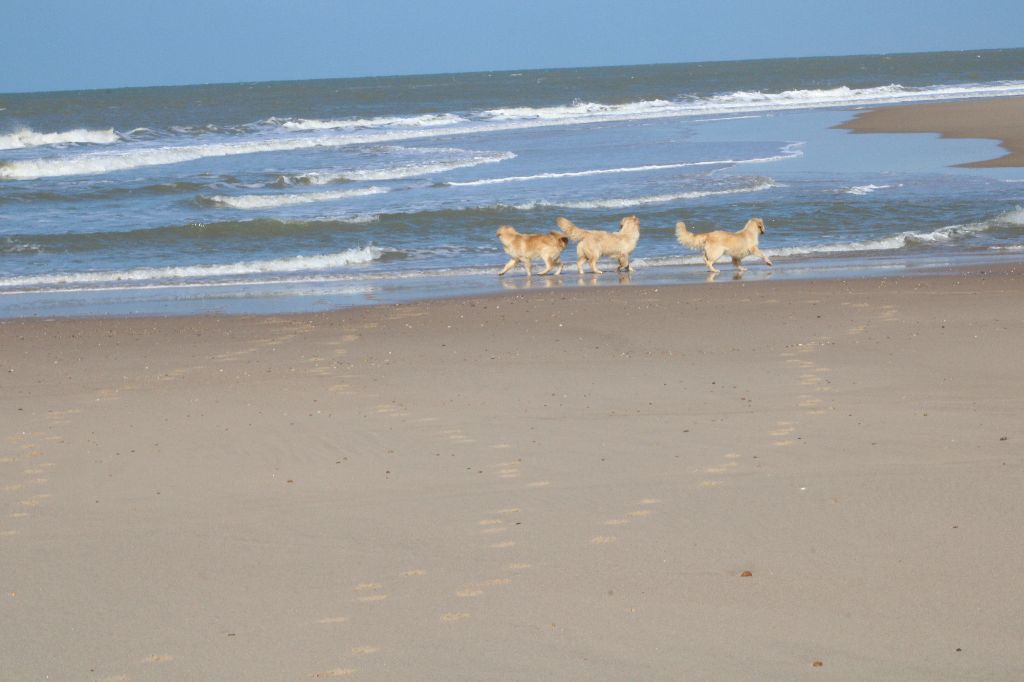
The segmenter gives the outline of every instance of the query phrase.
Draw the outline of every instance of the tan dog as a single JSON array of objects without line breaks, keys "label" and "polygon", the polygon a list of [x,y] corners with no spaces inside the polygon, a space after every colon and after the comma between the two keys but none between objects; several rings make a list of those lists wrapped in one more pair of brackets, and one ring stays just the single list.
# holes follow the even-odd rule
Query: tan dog
[{"label": "tan dog", "polygon": [[532,275],[531,259],[538,258],[543,260],[546,267],[538,274],[547,274],[553,267],[557,266],[556,274],[561,274],[563,265],[560,260],[560,254],[569,241],[565,235],[553,231],[547,234],[524,234],[517,232],[512,226],[504,225],[499,227],[496,233],[510,259],[503,269],[499,272],[499,276],[504,275],[518,263],[522,263],[528,276]]},{"label": "tan dog", "polygon": [[735,267],[740,271],[747,270],[740,264],[743,258],[750,255],[758,256],[767,266],[772,266],[772,262],[758,247],[759,235],[765,232],[764,221],[759,218],[753,218],[748,221],[743,229],[735,233],[720,230],[698,234],[689,232],[684,222],[678,222],[676,226],[676,236],[680,244],[689,248],[702,250],[704,262],[712,273],[718,272],[713,263],[724,255],[729,255]]},{"label": "tan dog", "polygon": [[635,215],[622,218],[620,222],[620,230],[616,232],[596,231],[581,229],[564,217],[556,218],[556,224],[571,239],[578,242],[577,249],[578,258],[577,263],[579,273],[583,274],[583,262],[589,262],[591,273],[602,274],[596,263],[601,256],[616,257],[618,261],[617,271],[634,271],[629,262],[629,256],[636,246],[639,239],[639,220]]}]

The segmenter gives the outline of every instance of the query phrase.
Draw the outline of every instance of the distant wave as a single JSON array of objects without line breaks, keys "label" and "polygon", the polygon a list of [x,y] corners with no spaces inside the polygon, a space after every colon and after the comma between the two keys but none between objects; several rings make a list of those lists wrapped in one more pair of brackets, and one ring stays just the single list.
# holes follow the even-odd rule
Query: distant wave
[{"label": "distant wave", "polygon": [[[895,84],[887,86],[858,89],[846,87],[818,90],[795,90],[772,93],[742,91],[708,97],[683,97],[677,100],[648,100],[623,104],[577,103],[562,106],[495,109],[464,116],[453,114],[344,120],[290,119],[277,122],[277,128],[293,134],[280,138],[160,147],[136,147],[117,153],[93,153],[0,162],[0,179],[27,179],[68,175],[106,173],[146,166],[177,163],[210,157],[396,141],[534,128],[649,119],[862,105],[1024,95],[1024,81],[1003,82],[910,88]],[[331,131],[330,135],[306,136],[308,131]]]},{"label": "distant wave", "polygon": [[335,120],[276,118],[268,119],[266,123],[279,126],[288,130],[301,131],[372,128],[393,127],[443,127],[465,122],[465,118],[455,114],[447,113],[443,114],[426,114],[417,116],[399,117],[390,116],[365,119],[339,119]]},{"label": "distant wave", "polygon": [[625,120],[689,116],[711,114],[744,113],[857,105],[874,105],[890,103],[1024,95],[1024,81],[993,82],[911,88],[897,84],[868,88],[852,88],[845,86],[829,89],[804,89],[769,93],[758,91],[739,91],[707,97],[684,97],[677,100],[650,100],[612,105],[588,102],[577,102],[570,105],[537,108],[521,107],[490,110],[482,113],[480,117],[495,121],[520,121],[527,120],[557,122],[582,119],[603,120]]},{"label": "distant wave", "polygon": [[491,154],[483,153],[464,159],[459,159],[429,163],[413,164],[373,169],[352,170],[337,172],[313,172],[290,176],[282,176],[283,184],[298,184],[321,185],[339,182],[384,181],[441,173],[457,169],[473,167],[484,164],[496,163],[515,158],[516,154],[509,152],[500,152]]},{"label": "distant wave", "polygon": [[528,203],[514,206],[517,210],[530,210],[541,207],[580,209],[608,209],[627,208],[652,204],[696,199],[708,197],[757,192],[766,190],[776,186],[774,182],[765,181],[756,185],[732,189],[712,191],[696,191],[626,198],[615,198],[575,202],[541,201]]},{"label": "distant wave", "polygon": [[671,164],[658,164],[606,169],[596,169],[580,171],[555,172],[543,173],[527,176],[515,176],[496,178],[490,178],[468,181],[449,181],[444,184],[451,186],[474,186],[539,180],[612,174],[667,170],[688,167],[716,165],[730,165],[762,163],[784,160],[801,156],[802,152],[798,150],[796,144],[785,147],[783,153],[775,156],[736,160],[730,159],[689,162],[683,162]]},{"label": "distant wave", "polygon": [[246,210],[267,208],[327,201],[386,193],[387,189],[379,187],[370,187],[358,189],[320,192],[287,194],[245,195],[231,196],[217,195],[209,197],[201,197],[202,202]]},{"label": "distant wave", "polygon": [[0,162],[0,179],[14,179],[19,180],[72,175],[101,174],[149,166],[186,162],[204,158],[277,151],[283,151],[349,144],[349,140],[330,138],[304,138],[221,143],[205,145],[194,145],[136,148],[118,152],[98,152],[57,157]]},{"label": "distant wave", "polygon": [[855,186],[843,191],[847,194],[862,196],[881,189],[887,189],[893,187],[890,185],[881,185],[867,184],[869,185]]},{"label": "distant wave", "polygon": [[41,146],[75,143],[80,144],[110,144],[116,142],[121,138],[111,129],[99,130],[77,129],[62,132],[42,133],[34,131],[29,128],[21,128],[10,133],[0,134],[0,150],[18,149]]},{"label": "distant wave", "polygon": [[264,274],[281,274],[331,270],[351,265],[368,263],[378,259],[385,253],[382,249],[370,245],[365,247],[349,249],[338,253],[309,256],[297,256],[279,259],[243,261],[233,263],[151,268],[140,268],[116,271],[97,271],[60,273],[32,276],[20,276],[0,279],[0,289],[20,289],[57,286],[179,281]]}]

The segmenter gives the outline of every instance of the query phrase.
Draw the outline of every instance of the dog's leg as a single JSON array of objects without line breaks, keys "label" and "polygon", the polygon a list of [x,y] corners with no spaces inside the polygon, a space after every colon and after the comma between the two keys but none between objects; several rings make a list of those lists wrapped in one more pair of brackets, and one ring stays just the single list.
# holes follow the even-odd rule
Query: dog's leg
[{"label": "dog's leg", "polygon": [[550,272],[550,271],[554,265],[552,259],[545,257],[543,259],[545,264],[545,268],[541,271],[537,273],[540,275],[544,275]]},{"label": "dog's leg", "polygon": [[532,261],[529,257],[521,259],[525,268],[527,276],[532,276]]},{"label": "dog's leg", "polygon": [[514,267],[517,262],[517,259],[511,258],[502,270],[497,275],[501,276],[505,275],[508,271]]},{"label": "dog's leg", "polygon": [[707,251],[705,250],[703,254],[703,260],[710,272],[715,273],[719,272],[718,270],[714,265],[714,261],[710,259]]},{"label": "dog's leg", "polygon": [[562,274],[563,264],[559,257],[555,257],[554,261],[557,265],[557,269],[555,273],[555,275],[560,275]]},{"label": "dog's leg", "polygon": [[762,252],[759,248],[755,247],[752,253],[763,261],[765,265],[769,266],[773,265],[772,261],[767,257],[767,255]]},{"label": "dog's leg", "polygon": [[589,260],[590,269],[592,273],[597,274],[604,274],[597,266],[598,256],[594,255]]},{"label": "dog's leg", "polygon": [[738,272],[743,272],[748,269],[741,265],[741,259],[737,257],[732,257],[732,262],[734,266]]}]

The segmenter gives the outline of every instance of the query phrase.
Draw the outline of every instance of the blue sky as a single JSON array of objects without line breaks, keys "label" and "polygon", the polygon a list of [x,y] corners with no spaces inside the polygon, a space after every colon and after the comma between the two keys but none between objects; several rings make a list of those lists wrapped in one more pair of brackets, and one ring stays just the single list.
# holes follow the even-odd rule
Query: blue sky
[{"label": "blue sky", "polygon": [[1024,0],[979,0],[957,3],[899,0],[864,0],[836,3],[825,0],[691,0],[518,0],[494,1],[325,0],[0,0],[0,92],[294,79],[744,59],[780,57],[1018,47],[1023,45]]}]

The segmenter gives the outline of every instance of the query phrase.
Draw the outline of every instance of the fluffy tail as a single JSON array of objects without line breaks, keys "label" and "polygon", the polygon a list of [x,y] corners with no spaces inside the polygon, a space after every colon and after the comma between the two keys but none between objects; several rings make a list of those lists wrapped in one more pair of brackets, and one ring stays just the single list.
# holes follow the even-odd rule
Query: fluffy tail
[{"label": "fluffy tail", "polygon": [[558,217],[555,222],[561,230],[573,241],[580,241],[588,235],[588,231],[577,227],[569,220],[563,217]]},{"label": "fluffy tail", "polygon": [[695,234],[688,231],[684,222],[677,222],[675,231],[678,242],[682,245],[689,248],[697,250],[702,249],[706,241],[706,234]]},{"label": "fluffy tail", "polygon": [[549,235],[559,239],[562,249],[567,245],[569,241],[569,237],[564,234],[554,231],[550,231]]}]

